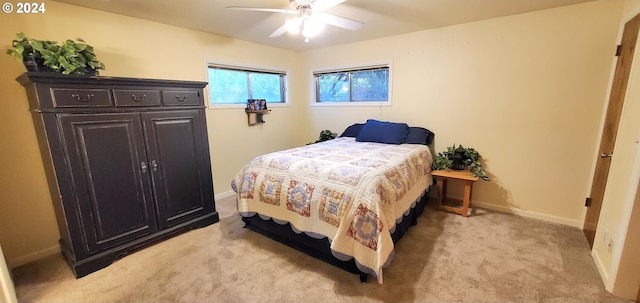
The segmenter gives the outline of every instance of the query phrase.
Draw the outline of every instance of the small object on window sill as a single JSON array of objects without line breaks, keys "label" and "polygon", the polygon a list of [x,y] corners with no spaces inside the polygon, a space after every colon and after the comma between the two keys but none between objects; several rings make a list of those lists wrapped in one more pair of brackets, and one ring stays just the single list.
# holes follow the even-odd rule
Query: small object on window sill
[{"label": "small object on window sill", "polygon": [[261,124],[267,122],[263,120],[263,115],[268,113],[272,110],[253,110],[245,109],[246,114],[247,112],[248,121],[248,125],[251,126],[258,124]]}]

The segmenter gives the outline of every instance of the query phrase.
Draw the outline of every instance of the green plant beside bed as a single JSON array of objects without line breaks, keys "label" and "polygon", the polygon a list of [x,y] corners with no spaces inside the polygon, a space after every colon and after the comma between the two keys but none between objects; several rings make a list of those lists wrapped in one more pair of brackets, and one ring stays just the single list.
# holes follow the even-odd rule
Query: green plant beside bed
[{"label": "green plant beside bed", "polygon": [[337,135],[337,133],[334,133],[329,130],[322,130],[320,133],[318,140],[317,140],[314,142],[308,143],[307,145],[321,142],[333,139],[335,139]]},{"label": "green plant beside bed", "polygon": [[453,160],[456,153],[456,149],[461,149],[464,150],[463,162],[466,169],[470,171],[472,175],[486,181],[490,181],[490,179],[487,175],[483,167],[479,162],[481,155],[473,148],[465,148],[461,145],[457,148],[454,143],[452,147],[447,147],[447,151],[439,152],[434,159],[432,166],[432,169],[437,170],[448,170],[452,169],[454,164]]},{"label": "green plant beside bed", "polygon": [[54,41],[46,40],[38,40],[27,37],[24,33],[21,32],[16,35],[17,39],[12,42],[13,49],[7,49],[7,54],[12,56],[23,63],[26,59],[33,58],[36,62],[40,62],[52,71],[64,74],[69,74],[82,75],[94,73],[96,74],[99,69],[105,69],[105,65],[97,59],[93,47],[80,38],[73,40],[69,39],[60,44]]}]

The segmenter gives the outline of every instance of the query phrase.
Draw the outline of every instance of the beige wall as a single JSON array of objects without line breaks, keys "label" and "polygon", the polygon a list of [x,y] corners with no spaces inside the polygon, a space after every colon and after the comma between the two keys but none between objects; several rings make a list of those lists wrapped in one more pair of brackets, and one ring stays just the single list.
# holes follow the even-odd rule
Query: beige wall
[{"label": "beige wall", "polygon": [[[37,38],[58,40],[81,37],[96,47],[98,56],[108,67],[101,75],[168,79],[205,80],[204,61],[210,60],[288,69],[291,106],[272,109],[263,126],[247,127],[245,113],[240,109],[208,110],[207,114],[216,194],[228,192],[230,181],[239,168],[256,155],[313,141],[322,128],[340,132],[350,124],[372,118],[405,122],[429,128],[436,133],[435,150],[440,151],[454,143],[477,148],[486,160],[485,165],[494,181],[477,183],[473,193],[478,205],[576,226],[580,224],[583,202],[586,195],[611,68],[613,46],[616,40],[624,2],[602,0],[577,5],[425,31],[348,45],[300,53],[267,47],[222,37],[48,1],[46,14],[35,16],[4,14],[0,20],[0,43],[6,48],[19,30]],[[0,238],[10,265],[16,265],[56,252],[58,234],[33,127],[23,89],[14,80],[25,68],[5,54],[0,57],[0,89],[3,99],[3,109],[0,113]],[[391,60],[393,67],[393,107],[360,107],[356,108],[310,107],[310,74],[313,69]]]},{"label": "beige wall", "polygon": [[[637,260],[637,253],[640,249],[640,235],[637,228],[640,221],[639,201],[637,197],[638,191],[638,182],[640,178],[640,154],[638,143],[640,136],[640,70],[640,52],[636,51],[630,76],[621,118],[606,189],[592,253],[607,289],[617,295],[632,299],[636,298],[640,281],[640,264]],[[624,14],[619,25],[618,42],[621,38],[624,23],[640,13],[640,0],[635,0],[625,0]],[[609,248],[605,239],[605,232],[613,240],[613,246]]]},{"label": "beige wall", "polygon": [[[290,77],[291,106],[275,109],[264,119],[268,121],[264,126],[248,127],[245,113],[242,109],[208,110],[207,114],[215,193],[230,191],[230,181],[239,168],[256,155],[305,143],[313,139],[305,122],[306,102],[297,97],[300,85],[294,81],[300,78],[299,53],[254,44],[199,32],[49,1],[45,1],[47,12],[40,15],[3,14],[0,20],[0,45],[2,50],[9,47],[17,32],[21,31],[34,38],[53,40],[81,37],[94,46],[98,56],[108,67],[100,74],[104,76],[116,76],[206,81],[204,61],[209,60],[240,63],[288,70]],[[14,79],[25,70],[21,63],[2,53],[0,57],[0,85],[2,108],[0,112],[0,214],[0,241],[3,245],[9,264],[14,266],[57,252],[58,233],[40,156],[24,90]]]},{"label": "beige wall", "polygon": [[577,5],[471,23],[359,43],[306,52],[304,57],[310,69],[387,60],[392,60],[393,86],[392,107],[354,108],[311,108],[311,120],[316,131],[327,128],[339,131],[351,123],[364,121],[368,118],[405,122],[428,128],[435,132],[435,150],[441,151],[455,143],[476,148],[484,158],[493,182],[478,182],[474,188],[474,204],[572,225],[579,226],[593,158],[618,28],[624,1],[597,1]]}]

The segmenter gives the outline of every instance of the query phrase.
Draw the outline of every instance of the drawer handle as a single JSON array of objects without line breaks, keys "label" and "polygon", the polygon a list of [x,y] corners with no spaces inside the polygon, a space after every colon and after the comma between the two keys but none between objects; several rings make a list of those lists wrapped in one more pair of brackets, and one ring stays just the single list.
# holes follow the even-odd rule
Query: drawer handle
[{"label": "drawer handle", "polygon": [[92,100],[94,96],[94,94],[87,94],[85,99],[80,96],[80,94],[72,94],[71,97],[81,102],[88,102]]},{"label": "drawer handle", "polygon": [[188,97],[188,95],[183,95],[185,96],[181,98],[179,95],[176,95],[175,98],[179,101],[177,102],[182,102],[186,101],[186,100]]},{"label": "drawer handle", "polygon": [[133,93],[131,96],[131,97],[134,102],[141,102],[145,100],[146,98],[146,94],[143,94],[141,98],[137,98]]}]

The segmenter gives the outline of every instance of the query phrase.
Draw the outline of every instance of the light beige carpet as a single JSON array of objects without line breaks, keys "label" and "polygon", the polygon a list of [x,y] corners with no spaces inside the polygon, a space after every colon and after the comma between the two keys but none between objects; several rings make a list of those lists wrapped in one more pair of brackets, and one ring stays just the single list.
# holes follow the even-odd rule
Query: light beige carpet
[{"label": "light beige carpet", "polygon": [[468,218],[428,208],[419,219],[419,224],[411,229],[396,247],[396,257],[384,273],[384,285],[377,284],[370,276],[368,284],[360,284],[358,276],[341,270],[243,228],[232,198],[216,202],[222,221],[211,226],[186,233],[125,257],[106,268],[76,280],[61,257],[57,256],[18,268],[13,271],[19,302],[364,302],[632,302],[615,297],[606,291],[591,257],[587,242],[579,229],[516,216],[483,210]]}]

